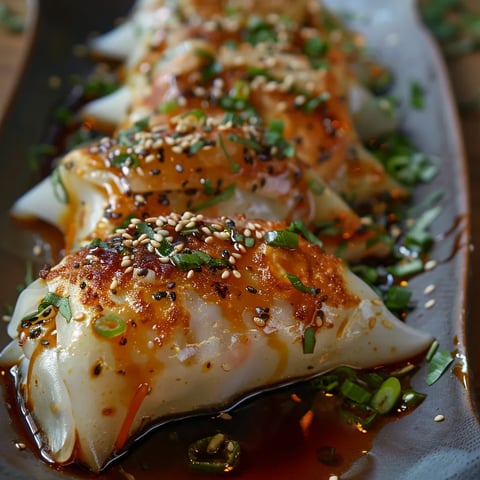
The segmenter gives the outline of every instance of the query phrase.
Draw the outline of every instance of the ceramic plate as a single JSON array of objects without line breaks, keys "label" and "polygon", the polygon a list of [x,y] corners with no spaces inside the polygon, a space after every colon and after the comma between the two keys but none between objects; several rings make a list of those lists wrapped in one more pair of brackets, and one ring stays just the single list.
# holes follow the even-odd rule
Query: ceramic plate
[{"label": "ceramic plate", "polygon": [[[411,282],[416,309],[408,318],[409,323],[436,336],[442,348],[452,351],[456,357],[454,367],[431,387],[426,386],[424,368],[414,377],[413,387],[428,394],[426,401],[410,415],[385,426],[375,438],[371,449],[357,461],[341,478],[379,480],[388,478],[443,480],[457,478],[464,480],[480,478],[480,430],[468,381],[469,367],[476,373],[474,364],[467,361],[475,355],[466,349],[466,299],[469,229],[466,173],[456,116],[444,68],[437,51],[416,17],[414,0],[325,0],[326,4],[343,14],[354,27],[364,33],[372,50],[379,60],[392,68],[395,74],[393,94],[399,100],[402,130],[424,151],[439,156],[441,171],[432,183],[417,189],[414,200],[419,201],[433,191],[442,190],[442,214],[431,227],[437,240],[431,256],[437,263],[436,268],[420,275]],[[60,0],[42,0],[39,9],[38,23],[30,58],[17,90],[17,94],[0,133],[0,229],[0,264],[2,268],[0,299],[2,305],[15,303],[17,285],[23,283],[26,263],[34,260],[32,250],[35,240],[30,233],[18,228],[9,219],[7,213],[10,206],[32,183],[26,164],[29,146],[43,142],[48,134],[52,110],[70,89],[69,77],[76,74],[84,75],[93,69],[89,61],[73,55],[73,46],[83,42],[90,31],[107,31],[117,17],[127,12],[131,2],[126,0],[67,2]],[[58,480],[77,476],[73,473],[60,473],[44,464],[28,450],[19,452],[14,443],[22,438],[10,420],[7,406],[2,401],[0,409],[2,432],[0,439],[0,477],[15,479],[39,478]],[[410,98],[412,81],[424,87],[425,108],[419,110],[411,109]],[[51,89],[52,75],[61,80],[59,89]],[[424,288],[433,283],[436,287],[433,294],[425,295]],[[8,341],[2,327],[0,341],[3,346]],[[424,308],[430,298],[436,299],[433,308]],[[434,417],[440,414],[445,416],[444,422],[435,422]],[[109,475],[100,475],[100,479],[113,478]],[[162,474],[152,471],[153,479]]]}]

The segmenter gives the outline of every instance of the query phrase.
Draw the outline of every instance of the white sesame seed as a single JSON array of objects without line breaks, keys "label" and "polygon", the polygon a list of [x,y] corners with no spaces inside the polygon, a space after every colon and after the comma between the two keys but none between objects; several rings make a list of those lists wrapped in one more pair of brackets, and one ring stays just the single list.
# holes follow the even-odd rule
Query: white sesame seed
[{"label": "white sesame seed", "polygon": [[241,275],[240,271],[236,270],[233,270],[232,273],[234,277],[238,279],[239,277],[240,279]]},{"label": "white sesame seed", "polygon": [[132,267],[134,266],[128,266],[125,270],[125,272],[126,274],[132,272],[134,268]]},{"label": "white sesame seed", "polygon": [[424,293],[426,295],[428,295],[434,292],[436,288],[437,287],[433,284],[431,284],[426,287],[425,286]]},{"label": "white sesame seed", "polygon": [[192,269],[190,269],[187,274],[187,278],[189,279],[193,278],[194,274],[194,270]]},{"label": "white sesame seed", "polygon": [[230,271],[228,270],[224,270],[221,275],[222,280],[223,279],[227,279],[230,275]]},{"label": "white sesame seed", "polygon": [[434,417],[434,421],[437,422],[443,422],[445,419],[444,415],[439,414]]},{"label": "white sesame seed", "polygon": [[265,320],[259,317],[255,316],[253,318],[253,322],[258,326],[260,327],[264,327],[266,324]]},{"label": "white sesame seed", "polygon": [[431,309],[435,304],[435,299],[431,299],[427,301],[424,305],[425,308],[427,309]]},{"label": "white sesame seed", "polygon": [[433,269],[437,266],[437,262],[434,260],[430,260],[426,262],[424,268],[425,271],[429,271]]}]

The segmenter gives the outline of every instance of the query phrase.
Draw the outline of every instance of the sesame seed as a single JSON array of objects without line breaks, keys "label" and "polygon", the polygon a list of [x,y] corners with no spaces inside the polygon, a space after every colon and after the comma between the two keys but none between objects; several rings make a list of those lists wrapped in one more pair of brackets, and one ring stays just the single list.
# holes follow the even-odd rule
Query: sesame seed
[{"label": "sesame seed", "polygon": [[222,280],[223,279],[227,279],[230,275],[230,271],[228,270],[224,270],[221,275]]},{"label": "sesame seed", "polygon": [[431,299],[427,301],[424,305],[425,308],[427,309],[431,309],[435,304],[435,299]]},{"label": "sesame seed", "polygon": [[234,277],[238,279],[241,278],[241,274],[240,271],[236,270],[233,270],[232,273]]},{"label": "sesame seed", "polygon": [[425,286],[424,293],[426,295],[428,295],[434,292],[436,288],[437,287],[433,284],[431,284],[426,287]]},{"label": "sesame seed", "polygon": [[437,262],[434,260],[430,260],[426,262],[424,268],[425,271],[429,271],[433,269],[437,266]]},{"label": "sesame seed", "polygon": [[125,269],[125,273],[127,274],[133,271],[134,267],[133,269],[133,266],[129,266]]},{"label": "sesame seed", "polygon": [[266,325],[266,321],[263,318],[256,316],[253,317],[253,321],[257,326],[262,327],[263,327]]},{"label": "sesame seed", "polygon": [[439,414],[434,417],[434,421],[438,423],[439,422],[443,422],[445,419],[444,415]]},{"label": "sesame seed", "polygon": [[192,269],[190,269],[187,274],[187,278],[189,279],[193,278],[194,274],[194,270]]}]

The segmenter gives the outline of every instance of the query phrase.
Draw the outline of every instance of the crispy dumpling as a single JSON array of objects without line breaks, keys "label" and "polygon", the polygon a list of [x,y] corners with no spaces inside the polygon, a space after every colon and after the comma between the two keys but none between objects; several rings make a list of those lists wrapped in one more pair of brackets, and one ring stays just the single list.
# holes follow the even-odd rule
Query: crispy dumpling
[{"label": "crispy dumpling", "polygon": [[156,423],[203,411],[220,411],[243,396],[273,386],[312,377],[341,365],[366,368],[407,360],[423,352],[433,339],[396,319],[368,286],[350,272],[338,258],[328,254],[283,223],[221,217],[210,220],[188,212],[143,220],[136,219],[105,241],[97,241],[67,256],[56,266],[47,270],[21,294],[8,329],[13,341],[1,354],[2,363],[16,364],[19,390],[32,425],[41,432],[35,436],[45,457],[58,464],[81,462],[93,471],[100,471],[110,459],[124,450],[128,442]]},{"label": "crispy dumpling", "polygon": [[[102,99],[86,108],[85,115],[91,120],[107,112],[112,104],[116,113],[122,100],[126,118],[118,117],[122,129],[151,114],[152,125],[165,123],[165,118],[194,108],[203,110],[210,116],[241,112],[245,116],[255,117],[266,124],[273,119],[283,121],[287,140],[296,142],[298,157],[317,172],[330,187],[354,206],[389,195],[395,200],[407,196],[406,190],[390,177],[383,167],[363,145],[354,124],[357,120],[366,136],[370,137],[396,125],[394,114],[383,112],[378,103],[369,97],[351,66],[350,54],[345,53],[343,41],[354,41],[341,29],[336,37],[313,26],[299,28],[299,24],[288,17],[278,15],[276,2],[271,2],[272,14],[231,17],[216,15],[207,17],[209,22],[190,20],[161,26],[158,36],[153,32],[148,50],[128,68],[126,85],[110,99]],[[299,18],[304,18],[308,2],[297,2],[296,8],[304,13]],[[278,2],[287,10],[286,2]],[[218,6],[208,4],[215,10]]]},{"label": "crispy dumpling", "polygon": [[365,224],[323,181],[313,168],[306,166],[295,158],[295,146],[284,139],[281,123],[273,123],[267,129],[247,124],[234,125],[228,116],[226,121],[206,116],[201,110],[193,110],[179,115],[171,120],[169,127],[148,129],[148,121],[122,132],[115,138],[105,138],[98,142],[72,151],[62,159],[52,177],[18,200],[13,209],[16,217],[34,216],[55,224],[65,234],[67,251],[97,237],[104,238],[127,221],[133,215],[141,218],[185,210],[198,211],[212,216],[242,214],[250,217],[270,220],[301,221],[321,239],[326,249],[332,252],[342,246],[345,259],[357,260],[368,255],[384,256],[390,251],[384,243],[371,241],[381,233],[380,227]]}]

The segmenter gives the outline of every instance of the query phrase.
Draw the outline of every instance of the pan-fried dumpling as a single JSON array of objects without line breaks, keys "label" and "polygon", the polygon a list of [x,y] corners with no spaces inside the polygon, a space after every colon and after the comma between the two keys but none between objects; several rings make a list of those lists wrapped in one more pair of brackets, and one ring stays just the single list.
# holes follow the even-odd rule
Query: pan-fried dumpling
[{"label": "pan-fried dumpling", "polygon": [[[375,116],[374,112],[377,102],[367,102],[365,91],[353,75],[347,57],[339,46],[324,39],[318,30],[311,28],[297,29],[296,23],[267,16],[261,20],[252,16],[245,24],[239,21],[232,26],[229,18],[223,17],[207,22],[176,25],[165,33],[131,69],[126,86],[112,97],[112,102],[116,107],[119,96],[130,101],[129,113],[121,126],[128,127],[147,115],[151,115],[151,125],[163,124],[168,118],[193,109],[203,109],[210,116],[223,116],[227,111],[266,124],[273,120],[282,121],[286,139],[295,143],[298,157],[317,172],[330,187],[353,204],[359,204],[389,195],[395,199],[406,197],[407,192],[390,177],[380,163],[364,148],[354,126],[352,116]],[[87,114],[109,107],[104,99],[92,106]],[[369,136],[381,130],[367,126],[362,129]],[[350,91],[352,102],[347,101]],[[355,112],[349,111],[353,104]]]},{"label": "pan-fried dumpling", "polygon": [[18,200],[13,209],[16,217],[34,216],[43,219],[59,227],[66,237],[67,251],[97,237],[104,238],[127,221],[133,215],[141,218],[185,210],[199,211],[212,216],[242,214],[250,217],[289,221],[300,220],[323,241],[326,249],[333,252],[341,245],[343,254],[350,260],[357,260],[368,255],[386,255],[389,251],[385,243],[372,241],[381,232],[378,226],[367,226],[345,203],[326,186],[315,170],[298,161],[295,156],[295,146],[284,139],[282,122],[272,122],[267,129],[247,124],[232,124],[232,117],[226,116],[222,121],[206,116],[202,110],[196,109],[177,116],[170,121],[170,126],[149,131],[145,122],[119,134],[117,138],[105,138],[99,142],[73,151],[62,159],[52,177]]},{"label": "pan-fried dumpling", "polygon": [[97,241],[67,256],[56,266],[46,271],[21,294],[7,331],[14,340],[1,355],[2,362],[17,364],[20,392],[44,456],[59,465],[76,460],[97,472],[114,456],[122,452],[131,440],[156,423],[201,411],[219,411],[243,396],[273,386],[308,378],[342,365],[363,369],[410,359],[425,350],[433,339],[396,319],[368,286],[351,273],[338,258],[328,254],[284,223],[221,217],[210,220],[188,212],[149,219],[136,219],[105,241]]}]

